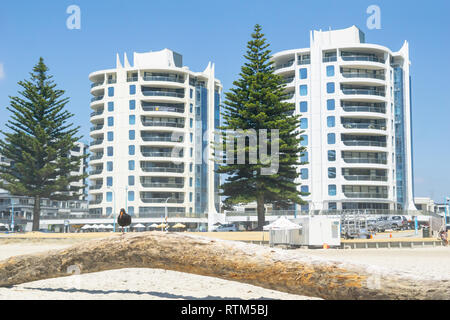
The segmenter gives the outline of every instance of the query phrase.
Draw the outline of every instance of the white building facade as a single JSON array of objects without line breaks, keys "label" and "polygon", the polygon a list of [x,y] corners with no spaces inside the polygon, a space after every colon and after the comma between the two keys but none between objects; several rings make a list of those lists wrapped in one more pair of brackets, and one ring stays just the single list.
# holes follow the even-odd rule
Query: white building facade
[{"label": "white building facade", "polygon": [[92,100],[90,160],[90,213],[108,215],[125,207],[132,216],[160,217],[165,214],[166,206],[170,216],[198,215],[217,212],[219,208],[219,199],[218,195],[219,177],[214,172],[210,143],[214,137],[214,130],[219,124],[219,106],[222,87],[220,81],[215,78],[215,65],[210,63],[203,72],[193,72],[183,65],[181,55],[166,49],[157,52],[134,53],[133,65],[130,64],[125,53],[123,65],[117,55],[117,64],[115,69],[98,71],[90,74]]},{"label": "white building facade", "polygon": [[347,29],[330,31],[313,31],[310,36],[311,48],[288,50],[277,53],[273,56],[275,72],[286,79],[289,102],[295,103],[295,114],[301,114],[301,128],[307,153],[303,159],[309,163],[300,167],[302,191],[311,193],[305,199],[310,205],[302,206],[301,210],[334,210],[365,209],[376,210],[415,210],[413,194],[410,76],[409,48],[407,41],[397,53],[383,46],[365,43],[365,36],[356,26]]}]

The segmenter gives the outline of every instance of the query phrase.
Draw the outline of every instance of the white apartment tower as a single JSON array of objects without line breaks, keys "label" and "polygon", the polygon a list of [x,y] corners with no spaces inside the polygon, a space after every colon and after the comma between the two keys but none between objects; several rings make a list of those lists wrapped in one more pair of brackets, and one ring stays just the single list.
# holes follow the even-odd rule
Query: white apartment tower
[{"label": "white apartment tower", "polygon": [[213,141],[214,130],[219,124],[219,106],[222,87],[220,81],[215,78],[214,64],[209,63],[204,72],[193,72],[183,65],[182,55],[167,49],[158,52],[134,53],[132,66],[125,55],[122,65],[118,55],[116,69],[98,71],[90,74],[92,100],[90,160],[90,213],[108,215],[124,207],[133,216],[160,217],[165,214],[166,206],[169,214],[178,216],[216,212],[219,208],[218,186],[220,178],[214,172],[214,165],[209,141]]},{"label": "white apartment tower", "polygon": [[335,210],[358,209],[389,210],[415,210],[413,191],[410,72],[409,47],[407,41],[397,53],[383,46],[365,43],[365,35],[357,27],[353,26],[347,29],[328,31],[312,31],[310,38],[310,48],[289,50],[276,53],[273,58],[277,75],[281,75],[287,80],[288,101],[296,104],[296,114],[301,114],[301,129],[305,131],[303,144],[307,147],[307,153],[304,158],[309,164],[300,167],[302,191],[309,192],[310,196],[305,198],[310,205],[302,207],[303,210]]}]

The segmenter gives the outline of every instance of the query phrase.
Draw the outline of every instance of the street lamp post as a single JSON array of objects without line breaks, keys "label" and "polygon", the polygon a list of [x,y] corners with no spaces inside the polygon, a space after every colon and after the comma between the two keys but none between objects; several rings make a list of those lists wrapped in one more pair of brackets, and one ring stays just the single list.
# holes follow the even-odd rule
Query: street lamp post
[{"label": "street lamp post", "polygon": [[12,232],[14,232],[15,225],[14,224],[14,199],[12,196],[11,201],[12,209],[12,213],[11,228]]},{"label": "street lamp post", "polygon": [[449,197],[446,197],[445,207],[444,214],[444,231],[447,231],[447,211],[448,203],[450,199]]},{"label": "street lamp post", "polygon": [[168,209],[167,204],[170,199],[171,198],[167,198],[165,202],[165,220],[166,228],[166,232],[168,232]]},{"label": "street lamp post", "polygon": [[113,231],[115,234],[116,230],[116,209],[115,205],[116,199],[114,189],[112,187],[108,187],[108,189],[112,191],[113,197],[113,212],[114,216],[113,227]]}]

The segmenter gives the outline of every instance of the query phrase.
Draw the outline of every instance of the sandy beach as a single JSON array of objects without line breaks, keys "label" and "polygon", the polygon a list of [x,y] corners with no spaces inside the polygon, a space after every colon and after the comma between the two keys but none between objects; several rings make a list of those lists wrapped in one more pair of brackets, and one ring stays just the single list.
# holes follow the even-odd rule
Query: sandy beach
[{"label": "sandy beach", "polygon": [[[284,293],[226,280],[171,271],[152,269],[122,269],[62,278],[44,280],[27,283],[9,288],[0,288],[0,300],[17,299],[62,299],[67,300],[90,299],[189,299],[288,299],[293,300],[316,299],[312,297],[306,297]],[[413,273],[418,276],[424,276],[436,278],[450,278],[450,247],[437,247],[436,248],[394,249],[308,250],[297,250],[307,256],[324,258],[353,263],[359,263],[396,270]],[[49,250],[66,248],[79,241],[74,239],[58,240],[38,240],[21,240],[6,242],[0,242],[0,260],[18,255],[35,253]]]}]

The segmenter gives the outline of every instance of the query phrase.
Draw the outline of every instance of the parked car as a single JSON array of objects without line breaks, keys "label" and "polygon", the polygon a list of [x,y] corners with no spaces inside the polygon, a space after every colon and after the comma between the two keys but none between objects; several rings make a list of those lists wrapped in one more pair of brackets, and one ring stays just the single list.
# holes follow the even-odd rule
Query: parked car
[{"label": "parked car", "polygon": [[406,217],[404,216],[396,215],[392,215],[394,216],[389,216],[388,221],[388,225],[390,225],[391,229],[396,230],[407,230],[408,228],[408,221]]},{"label": "parked car", "polygon": [[213,232],[234,232],[238,231],[238,229],[236,225],[232,224],[222,224],[224,225],[220,225],[213,230]]}]

